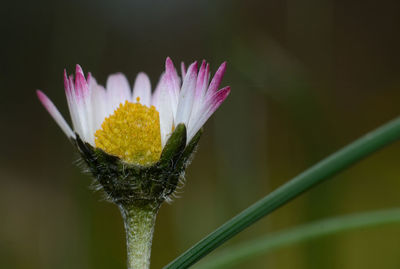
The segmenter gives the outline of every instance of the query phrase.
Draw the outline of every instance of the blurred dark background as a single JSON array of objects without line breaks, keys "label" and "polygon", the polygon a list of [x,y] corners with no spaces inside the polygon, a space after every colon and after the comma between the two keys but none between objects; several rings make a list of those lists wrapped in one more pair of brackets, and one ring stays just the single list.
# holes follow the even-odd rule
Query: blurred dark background
[{"label": "blurred dark background", "polygon": [[[37,100],[34,89],[43,89],[69,121],[69,117],[63,89],[62,72],[65,67],[71,73],[76,63],[81,64],[85,71],[91,71],[100,83],[104,84],[108,74],[119,71],[126,74],[131,83],[139,71],[148,72],[154,86],[164,67],[165,56],[171,56],[177,67],[181,61],[208,59],[214,72],[223,60],[229,61],[223,84],[232,86],[232,94],[207,124],[197,155],[188,172],[185,189],[174,202],[163,206],[157,220],[152,256],[152,268],[160,268],[231,217],[314,163],[360,136],[400,114],[400,36],[400,1],[277,0],[269,1],[65,1],[3,1],[0,10],[1,153],[0,158],[0,268],[21,269],[73,268],[80,269],[125,268],[125,241],[122,221],[117,207],[102,200],[102,195],[89,190],[91,179],[76,167],[77,154],[66,138]],[[223,246],[234,244],[285,228],[332,216],[396,206],[400,205],[399,159],[400,144],[396,143],[313,189],[248,229]],[[237,268],[400,268],[400,227],[387,227],[346,233],[295,245],[256,259]]]}]

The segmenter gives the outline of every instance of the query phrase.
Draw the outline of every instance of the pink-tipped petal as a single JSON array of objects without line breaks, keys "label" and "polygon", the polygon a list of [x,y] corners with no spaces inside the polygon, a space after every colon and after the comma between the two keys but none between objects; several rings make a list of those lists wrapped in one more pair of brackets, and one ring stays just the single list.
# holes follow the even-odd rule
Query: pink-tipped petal
[{"label": "pink-tipped petal", "polygon": [[[215,109],[218,108],[227,97],[230,94],[231,88],[230,86],[226,86],[215,93],[213,97],[211,99],[211,106],[215,106]],[[216,111],[214,110],[211,112],[213,113]]]},{"label": "pink-tipped petal", "polygon": [[174,115],[176,114],[177,106],[178,106],[180,87],[180,80],[172,61],[169,57],[167,57],[165,65],[165,81],[166,89],[168,92],[170,96],[171,105],[173,110]]},{"label": "pink-tipped petal", "polygon": [[[80,65],[76,65],[75,84],[75,90],[77,94],[78,98],[82,98],[83,99],[88,98],[88,87],[82,68],[81,69]],[[78,99],[78,101],[83,101],[85,100]]]},{"label": "pink-tipped petal", "polygon": [[197,77],[197,72],[198,66],[197,62],[195,62],[189,66],[187,73],[184,79],[181,92],[180,91],[178,106],[175,118],[175,124],[184,123],[187,127],[191,115],[194,99],[196,87]]},{"label": "pink-tipped petal", "polygon": [[84,78],[84,74],[83,70],[79,64],[76,64],[75,71],[76,74],[81,74]]},{"label": "pink-tipped petal", "polygon": [[209,66],[203,59],[203,61],[198,74],[195,93],[194,98],[191,115],[190,118],[188,125],[190,126],[192,121],[194,121],[198,114],[198,110],[202,107],[204,97],[208,86],[209,72]]},{"label": "pink-tipped petal", "polygon": [[93,76],[90,71],[89,73],[88,71],[87,80],[87,81],[89,92],[93,92],[92,91],[96,86],[98,86],[97,80]]},{"label": "pink-tipped petal", "polygon": [[209,66],[204,60],[199,71],[199,73],[197,79],[196,89],[195,98],[195,105],[201,103],[202,100],[206,93],[209,81]]},{"label": "pink-tipped petal", "polygon": [[93,121],[92,117],[93,117],[91,102],[91,95],[88,84],[85,78],[84,73],[80,65],[76,64],[75,83],[75,88],[77,103],[79,114],[79,119],[81,123],[80,128],[81,126],[81,138],[93,145],[94,144]]},{"label": "pink-tipped petal", "polygon": [[188,132],[188,141],[192,140],[191,139],[205,123],[210,117],[218,108],[227,97],[229,95],[231,88],[228,86],[216,92],[212,97],[208,99],[199,113],[197,119],[193,122],[194,123],[189,125]]},{"label": "pink-tipped petal", "polygon": [[58,110],[48,97],[42,92],[42,91],[38,90],[36,92],[39,99],[42,104],[53,118],[65,134],[70,138],[75,138],[75,134],[62,116]]},{"label": "pink-tipped petal", "polygon": [[73,75],[69,75],[68,79],[69,83],[69,87],[72,93],[73,92],[75,94],[74,80],[74,76]]},{"label": "pink-tipped petal", "polygon": [[205,80],[207,86],[209,84],[210,76],[210,68],[208,62],[206,65],[205,76],[204,80]]},{"label": "pink-tipped petal", "polygon": [[[175,79],[179,78],[176,70],[173,63],[172,59],[169,57],[167,57],[166,60],[165,64],[165,68],[166,74],[167,74],[172,77],[169,79],[177,80]],[[178,84],[178,81],[174,81],[174,83]]]},{"label": "pink-tipped petal", "polygon": [[174,85],[175,88],[179,88],[179,78],[173,63],[171,59],[172,58],[167,57],[166,59],[165,66],[165,72],[168,77],[168,79],[170,79]]},{"label": "pink-tipped petal", "polygon": [[92,118],[93,124],[93,128],[92,132],[93,134],[99,129],[100,129],[102,123],[106,117],[107,115],[107,96],[106,91],[103,86],[97,84],[93,77],[89,85],[91,89],[91,93],[92,97],[91,100],[93,116]]},{"label": "pink-tipped petal", "polygon": [[136,78],[133,88],[133,97],[132,99],[135,103],[138,97],[140,98],[140,103],[149,107],[151,102],[151,86],[150,81],[148,77],[145,73],[139,73]]},{"label": "pink-tipped petal", "polygon": [[186,75],[186,70],[185,63],[183,62],[181,62],[181,74],[183,79]]},{"label": "pink-tipped petal", "polygon": [[153,96],[152,104],[154,105],[159,113],[160,121],[160,126],[161,138],[162,146],[164,146],[172,132],[173,122],[174,117],[173,110],[171,103],[171,98],[168,90],[168,86],[166,80],[166,76],[163,74],[161,77],[160,81]]},{"label": "pink-tipped petal", "polygon": [[207,96],[213,96],[214,94],[218,89],[223,78],[224,74],[226,70],[226,62],[225,62],[223,63],[222,63],[216,72],[211,82],[207,92]]},{"label": "pink-tipped petal", "polygon": [[81,114],[80,116],[77,100],[76,94],[74,88],[73,77],[71,74],[68,78],[68,76],[65,68],[64,70],[64,85],[69,111],[71,116],[72,124],[74,129],[78,134],[82,136],[82,126],[80,118]]},{"label": "pink-tipped petal", "polygon": [[175,72],[175,68],[172,60],[169,56],[168,58],[167,56],[165,64],[166,73],[171,72]]},{"label": "pink-tipped petal", "polygon": [[[92,72],[88,72],[86,81],[87,81],[88,86],[91,84],[93,79],[94,79],[91,73]],[[90,91],[90,86],[89,89]]]},{"label": "pink-tipped petal", "polygon": [[200,94],[204,87],[205,83],[204,79],[206,76],[206,64],[205,60],[203,60],[200,68],[199,71],[197,79],[196,90],[196,96],[200,95]]},{"label": "pink-tipped petal", "polygon": [[71,91],[69,83],[68,75],[67,74],[66,69],[64,69],[63,77],[64,81],[64,86],[66,93],[69,93]]}]

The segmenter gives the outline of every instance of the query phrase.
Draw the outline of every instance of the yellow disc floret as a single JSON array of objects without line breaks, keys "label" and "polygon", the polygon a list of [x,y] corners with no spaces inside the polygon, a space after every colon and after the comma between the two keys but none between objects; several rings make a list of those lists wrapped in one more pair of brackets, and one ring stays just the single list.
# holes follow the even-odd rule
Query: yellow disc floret
[{"label": "yellow disc floret", "polygon": [[151,164],[159,160],[162,150],[160,129],[159,114],[154,106],[148,107],[139,103],[139,98],[137,103],[133,103],[126,101],[125,104],[120,104],[113,114],[106,118],[102,124],[100,129],[95,132],[95,141],[96,147],[103,149],[106,153],[117,156],[126,162],[143,165]]}]

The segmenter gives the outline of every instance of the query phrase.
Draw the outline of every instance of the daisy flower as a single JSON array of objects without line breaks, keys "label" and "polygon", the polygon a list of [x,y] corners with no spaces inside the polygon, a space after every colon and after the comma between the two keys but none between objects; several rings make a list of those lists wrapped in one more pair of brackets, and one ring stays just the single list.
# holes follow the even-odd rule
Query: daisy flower
[{"label": "daisy flower", "polygon": [[182,79],[178,74],[171,59],[166,58],[165,71],[152,94],[150,81],[146,73],[138,73],[132,90],[126,77],[120,73],[109,75],[105,87],[99,85],[90,73],[85,77],[81,67],[77,64],[75,78],[64,71],[64,86],[73,128],[69,125],[49,98],[41,90],[37,91],[38,98],[65,134],[72,140],[80,139],[94,148],[98,148],[111,155],[116,156],[128,163],[144,166],[153,164],[158,161],[169,138],[179,124],[184,124],[186,131],[186,144],[188,144],[209,118],[227,97],[230,91],[230,86],[219,89],[220,84],[226,69],[226,63],[221,64],[210,83],[210,75],[209,64],[203,61],[199,69],[196,61],[186,69],[183,63],[181,67]]},{"label": "daisy flower", "polygon": [[85,77],[81,67],[77,64],[75,78],[64,71],[64,86],[73,128],[69,125],[49,98],[41,91],[37,91],[38,98],[62,130],[74,143],[93,176],[98,188],[104,190],[106,197],[120,208],[125,223],[128,257],[128,268],[149,268],[152,238],[156,215],[163,201],[168,201],[182,179],[200,138],[202,126],[228,96],[231,87],[219,89],[226,67],[226,63],[221,64],[210,83],[210,73],[209,66],[204,60],[199,69],[196,61],[187,68],[181,64],[182,80],[178,75],[170,58],[166,58],[165,70],[152,94],[149,77],[143,73],[138,73],[132,90],[125,76],[121,73],[110,75],[105,87],[99,85],[90,73]]}]

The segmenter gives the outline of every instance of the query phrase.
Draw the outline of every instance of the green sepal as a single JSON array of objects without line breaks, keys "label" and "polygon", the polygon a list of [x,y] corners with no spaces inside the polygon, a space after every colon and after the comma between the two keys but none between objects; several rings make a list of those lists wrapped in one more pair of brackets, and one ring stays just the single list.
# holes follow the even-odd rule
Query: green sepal
[{"label": "green sepal", "polygon": [[[175,163],[175,171],[185,171],[187,167],[190,163],[197,147],[200,138],[203,130],[201,129],[200,129],[185,148],[180,156],[179,160]],[[175,173],[171,173],[170,177],[168,179],[169,184],[177,186],[179,183],[180,179],[184,180],[184,173],[182,173],[178,175]],[[174,190],[170,192],[166,194],[168,195],[172,194]]]},{"label": "green sepal", "polygon": [[171,160],[174,164],[180,157],[185,148],[186,145],[187,133],[185,125],[182,123],[177,125],[174,131],[171,135],[170,137],[167,141],[161,154],[160,159],[158,163],[162,166],[166,165],[169,166],[171,162]]},{"label": "green sepal", "polygon": [[[202,127],[190,141],[183,151],[182,156],[178,165],[183,165],[187,162],[190,161],[196,149],[201,136],[203,132],[203,128]],[[188,165],[187,163],[186,166]]]}]

